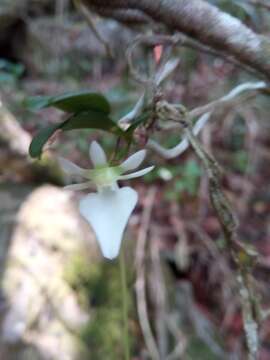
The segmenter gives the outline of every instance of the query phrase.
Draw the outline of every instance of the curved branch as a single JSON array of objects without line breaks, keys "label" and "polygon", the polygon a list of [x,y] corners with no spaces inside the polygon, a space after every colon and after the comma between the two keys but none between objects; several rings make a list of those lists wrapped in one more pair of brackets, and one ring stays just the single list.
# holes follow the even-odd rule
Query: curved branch
[{"label": "curved branch", "polygon": [[250,66],[265,76],[270,80],[270,40],[263,36],[257,34],[236,18],[228,14],[223,12],[216,7],[202,0],[84,0],[85,5],[99,9],[106,9],[113,12],[122,10],[123,15],[125,11],[139,11],[154,20],[162,23],[175,30],[180,31],[209,46],[215,49],[224,51],[238,60],[243,63]]}]

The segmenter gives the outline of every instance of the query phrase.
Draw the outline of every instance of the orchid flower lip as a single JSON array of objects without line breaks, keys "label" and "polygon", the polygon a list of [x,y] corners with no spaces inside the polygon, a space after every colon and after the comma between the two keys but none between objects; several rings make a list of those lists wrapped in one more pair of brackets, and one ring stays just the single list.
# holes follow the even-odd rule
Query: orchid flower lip
[{"label": "orchid flower lip", "polygon": [[137,202],[138,198],[136,191],[129,187],[124,187],[116,191],[107,189],[100,193],[91,193],[84,197],[80,202],[79,208],[80,212],[85,219],[91,226],[95,233],[102,253],[105,258],[112,260],[118,256],[124,231],[130,216]]}]

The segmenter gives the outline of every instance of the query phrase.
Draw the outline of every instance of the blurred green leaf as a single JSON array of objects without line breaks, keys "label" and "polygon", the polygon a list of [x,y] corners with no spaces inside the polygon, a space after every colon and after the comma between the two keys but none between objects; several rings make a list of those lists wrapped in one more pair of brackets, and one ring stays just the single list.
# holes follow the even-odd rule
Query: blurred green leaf
[{"label": "blurred green leaf", "polygon": [[110,113],[110,105],[106,98],[102,94],[89,92],[90,91],[84,91],[82,92],[77,92],[65,94],[51,99],[49,106],[53,106],[67,112],[72,112],[74,113],[83,111],[92,110],[99,111],[108,114]]},{"label": "blurred green leaf", "polygon": [[117,125],[114,121],[110,119],[107,114],[101,112],[89,110],[90,111],[85,111],[72,115],[65,121],[61,127],[63,130],[86,129],[84,128],[98,129],[112,132],[118,134],[124,133]]},{"label": "blurred green leaf", "polygon": [[63,111],[71,113],[78,113],[84,111],[93,110],[101,112],[109,115],[111,109],[108,101],[103,95],[99,93],[95,93],[87,91],[81,91],[79,92],[72,92],[57,96],[46,96],[30,97],[26,102],[30,108],[37,110],[48,107],[55,107]]},{"label": "blurred green leaf", "polygon": [[184,175],[188,178],[198,178],[201,174],[201,170],[199,165],[196,161],[192,160],[189,160],[186,164],[184,168]]},{"label": "blurred green leaf", "polygon": [[40,157],[42,152],[43,147],[48,140],[54,133],[56,130],[61,129],[64,131],[68,131],[78,129],[97,129],[106,131],[110,132],[114,134],[125,138],[126,134],[119,128],[115,122],[114,122],[104,113],[96,111],[85,111],[71,116],[66,120],[58,124],[49,126],[41,130],[33,139],[30,145],[29,152],[30,156],[34,158]]},{"label": "blurred green leaf", "polygon": [[9,84],[14,84],[23,73],[25,68],[22,64],[13,63],[5,59],[0,59],[0,83]]},{"label": "blurred green leaf", "polygon": [[247,171],[249,159],[248,154],[245,150],[239,150],[234,154],[233,161],[233,166],[235,170],[241,172],[241,173],[245,173]]},{"label": "blurred green leaf", "polygon": [[33,97],[28,97],[23,101],[23,105],[31,110],[39,110],[47,106],[48,106],[49,101],[51,100],[51,96],[35,96]]},{"label": "blurred green leaf", "polygon": [[29,153],[32,158],[37,158],[41,156],[42,151],[43,147],[48,140],[61,125],[57,124],[56,125],[52,125],[45,128],[39,131],[32,141],[29,148]]},{"label": "blurred green leaf", "polygon": [[[194,336],[192,336],[188,344],[187,351],[187,358],[190,359],[211,360],[216,360],[220,359],[220,355],[218,355],[214,352],[210,346],[209,346],[199,338]],[[213,338],[212,342],[213,341],[215,343]]]},{"label": "blurred green leaf", "polygon": [[19,77],[22,75],[25,69],[23,64],[18,63],[14,63],[9,61],[5,59],[0,59],[0,69],[1,71],[5,71],[10,73],[16,77],[18,78]]}]

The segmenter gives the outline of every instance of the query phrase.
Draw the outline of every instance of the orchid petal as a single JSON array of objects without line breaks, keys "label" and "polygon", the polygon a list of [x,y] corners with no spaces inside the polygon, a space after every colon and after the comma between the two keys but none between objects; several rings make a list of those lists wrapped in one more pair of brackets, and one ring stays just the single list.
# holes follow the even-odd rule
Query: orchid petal
[{"label": "orchid petal", "polygon": [[132,110],[127,114],[120,119],[119,122],[120,124],[132,122],[137,116],[139,116],[142,111],[145,100],[145,92],[144,92],[139,99]]},{"label": "orchid petal", "polygon": [[78,191],[88,189],[88,188],[93,186],[93,183],[90,181],[88,182],[78,184],[74,184],[68,185],[64,187],[65,190]]},{"label": "orchid petal", "polygon": [[95,141],[93,141],[90,146],[89,150],[89,154],[94,167],[103,167],[107,165],[107,159],[104,151],[100,145]]},{"label": "orchid petal", "polygon": [[64,158],[60,157],[58,157],[58,161],[61,168],[66,174],[73,175],[79,175],[79,176],[87,178],[89,174],[89,170],[81,168],[72,162]]},{"label": "orchid petal", "polygon": [[138,196],[135,190],[129,187],[124,187],[115,191],[107,189],[99,193],[89,194],[80,201],[79,209],[81,214],[89,223],[92,227],[97,237],[102,253],[104,257],[112,260],[119,254],[123,233],[129,218],[137,202]]},{"label": "orchid petal", "polygon": [[118,177],[118,180],[126,180],[131,179],[142,176],[153,170],[154,166],[151,166],[146,168],[133,173],[121,176]]},{"label": "orchid petal", "polygon": [[120,166],[123,171],[123,173],[127,172],[136,168],[142,163],[144,159],[146,154],[146,150],[141,150],[128,157]]},{"label": "orchid petal", "polygon": [[157,73],[155,77],[155,81],[156,85],[160,85],[162,81],[166,79],[176,68],[179,65],[180,61],[180,60],[176,58],[168,61]]}]

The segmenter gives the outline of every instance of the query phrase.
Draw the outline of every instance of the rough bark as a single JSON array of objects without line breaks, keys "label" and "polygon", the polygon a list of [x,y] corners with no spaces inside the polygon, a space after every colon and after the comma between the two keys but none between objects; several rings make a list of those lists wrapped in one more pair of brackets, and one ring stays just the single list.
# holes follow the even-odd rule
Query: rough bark
[{"label": "rough bark", "polygon": [[270,40],[263,36],[259,35],[250,29],[240,21],[232,16],[219,10],[218,8],[201,0],[83,0],[86,5],[101,14],[107,12],[112,11],[112,18],[118,10],[123,15],[124,10],[128,10],[130,19],[130,11],[139,11],[156,21],[160,22],[175,30],[180,31],[215,49],[226,51],[228,56],[232,56],[243,63],[248,65],[267,78],[270,78]]},{"label": "rough bark", "polygon": [[62,184],[63,182],[62,173],[56,161],[49,157],[42,163],[35,162],[31,160],[28,154],[28,150],[31,139],[30,134],[22,128],[16,119],[10,111],[2,105],[1,100],[0,101],[0,175],[4,180],[9,181],[40,182],[44,182],[48,181],[57,184]]},{"label": "rough bark", "polygon": [[[1,242],[0,255],[2,260],[0,269],[1,281],[0,306],[5,311],[0,312],[0,359],[11,360],[28,360],[89,359],[90,355],[80,337],[80,331],[89,319],[89,314],[80,302],[80,289],[74,291],[67,279],[67,275],[70,270],[76,256],[83,256],[92,268],[99,266],[100,260],[97,244],[92,232],[79,214],[71,193],[52,186],[43,186],[31,192],[21,205],[17,214],[18,198],[22,199],[25,194],[19,195],[23,187],[14,188],[6,186],[0,188],[0,212],[9,213],[5,223],[1,217],[1,239],[5,245]],[[15,222],[10,239],[9,232],[4,231],[8,225],[7,221]]]}]

